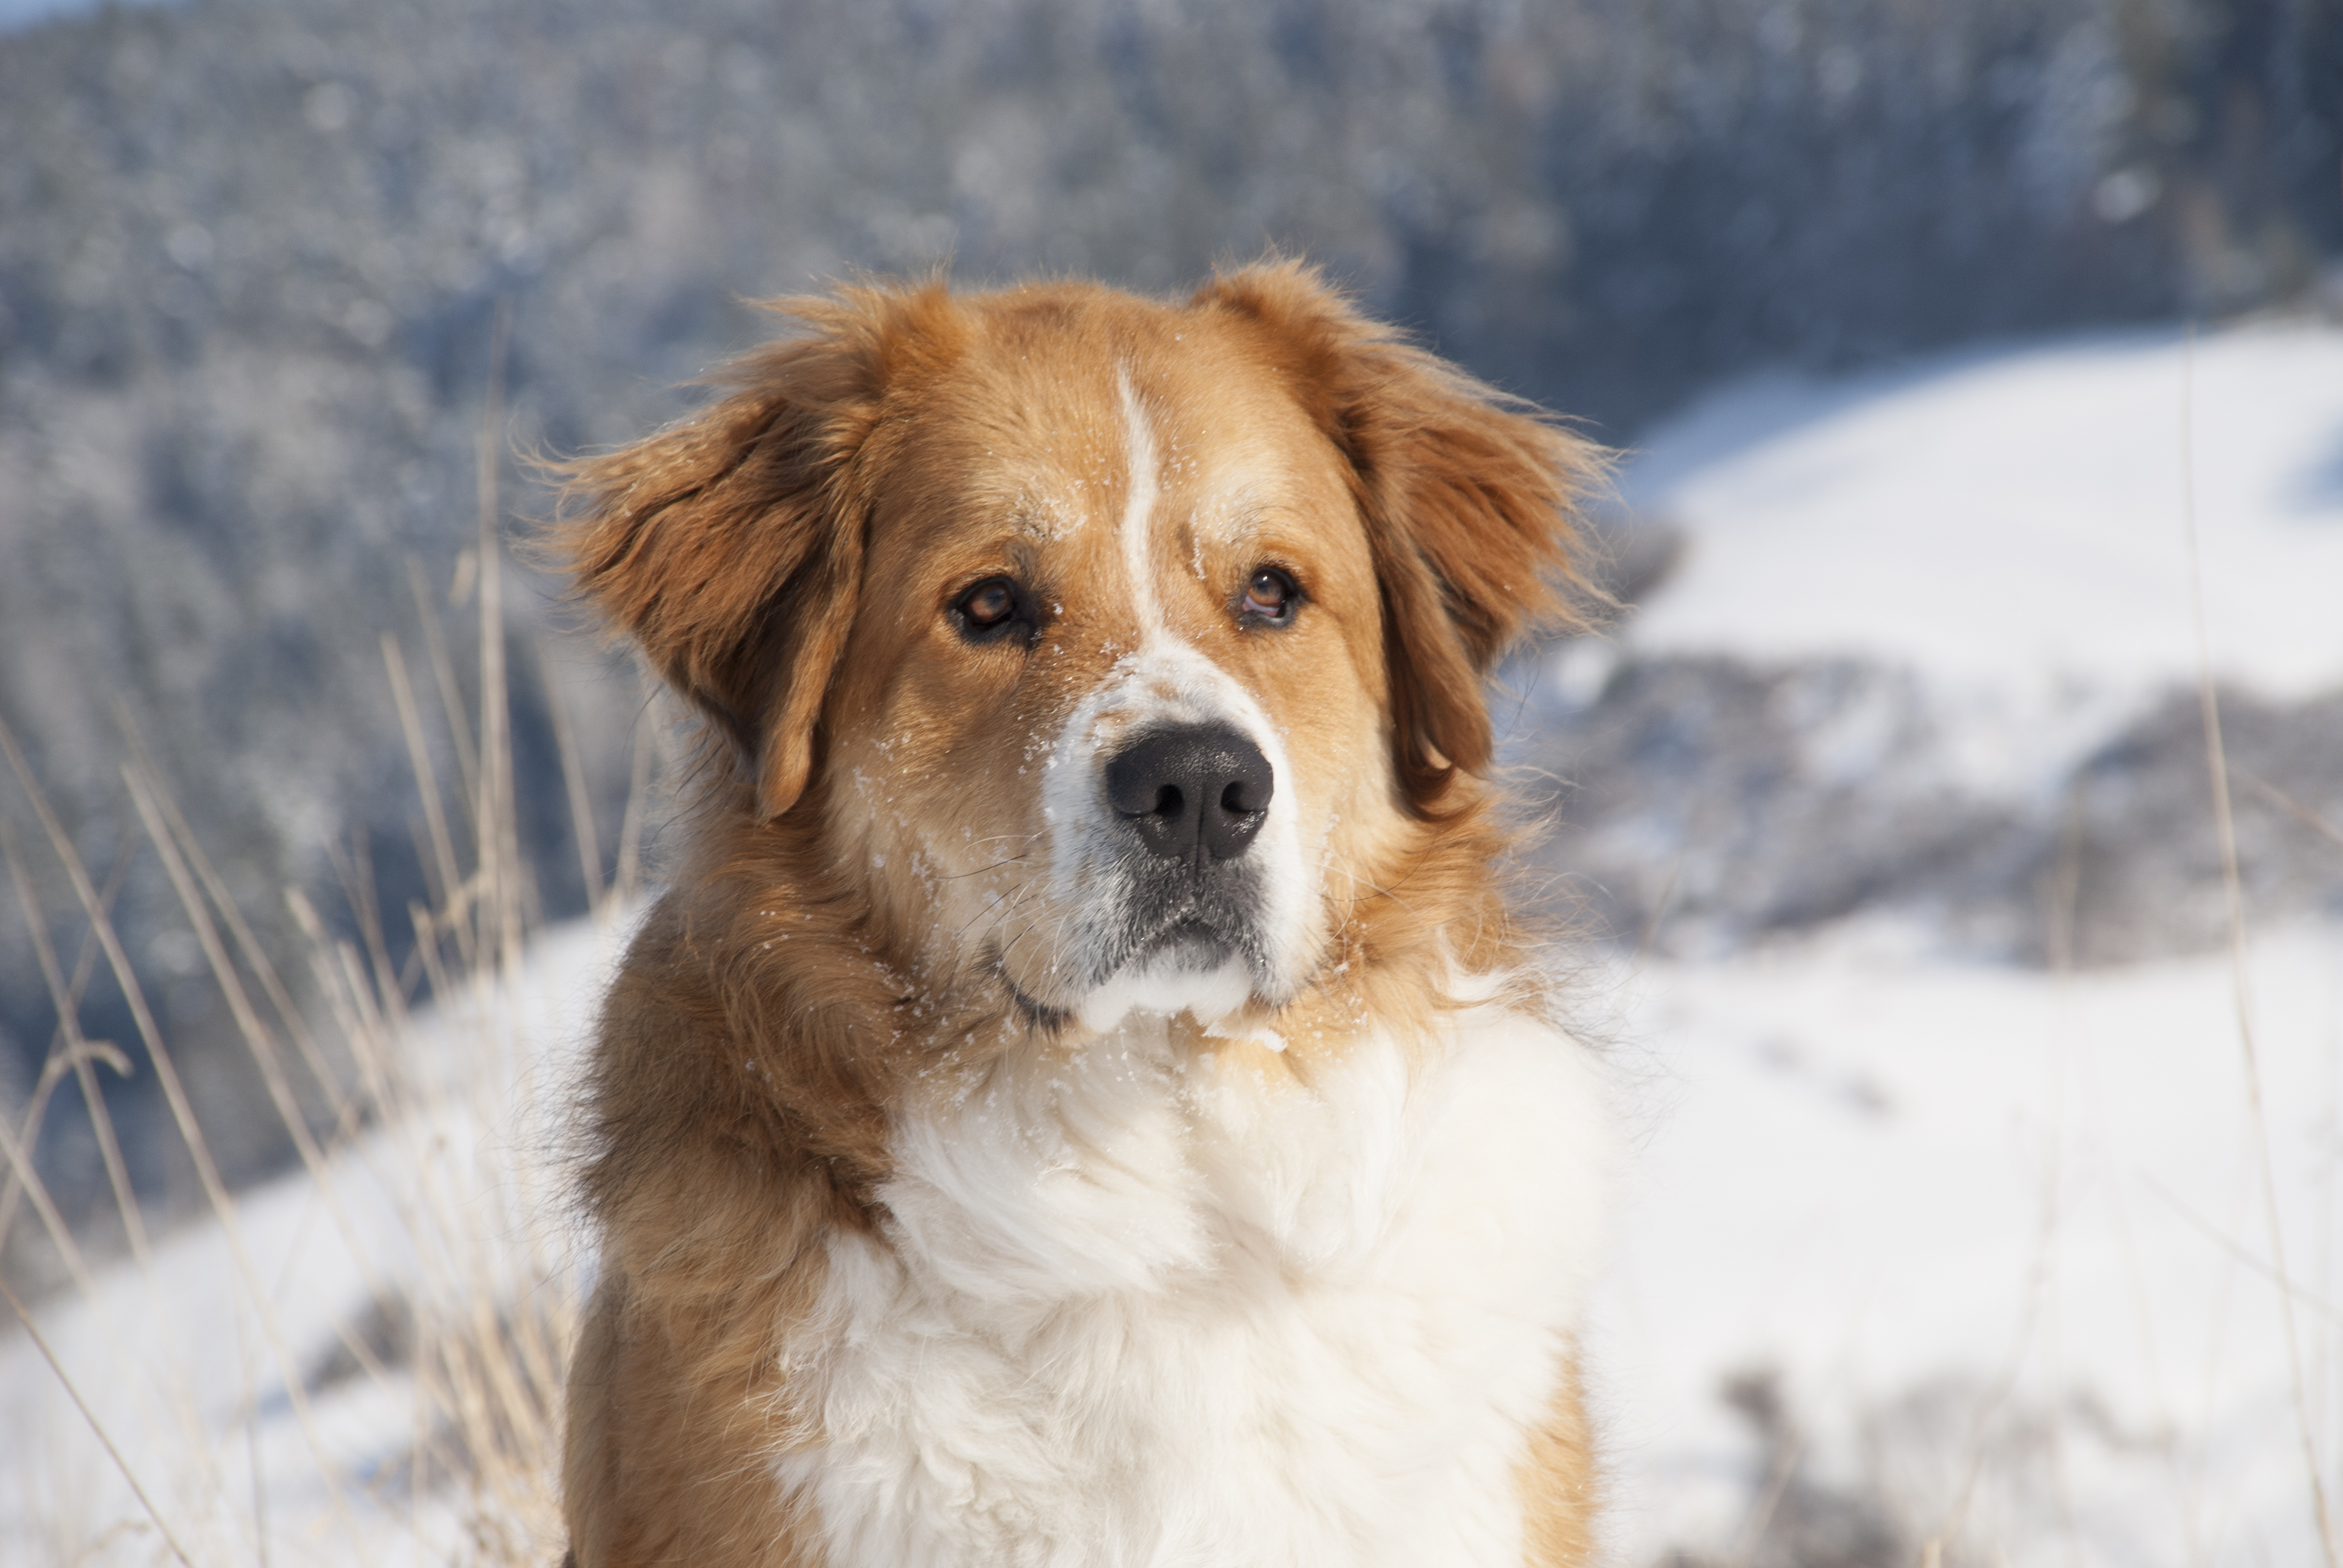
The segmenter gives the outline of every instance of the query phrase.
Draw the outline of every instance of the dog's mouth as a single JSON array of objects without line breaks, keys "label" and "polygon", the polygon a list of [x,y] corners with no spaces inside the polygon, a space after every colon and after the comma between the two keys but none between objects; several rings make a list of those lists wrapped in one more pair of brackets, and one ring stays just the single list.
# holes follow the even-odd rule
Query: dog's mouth
[{"label": "dog's mouth", "polygon": [[1045,1003],[1029,995],[1010,974],[997,950],[991,961],[991,969],[1015,1011],[1030,1028],[1046,1034],[1057,1034],[1072,1021],[1075,1016],[1072,1011]]},{"label": "dog's mouth", "polygon": [[1031,1030],[1054,1036],[1078,1021],[1093,1028],[1104,1028],[1133,1008],[1152,1011],[1192,1011],[1201,1020],[1240,1003],[1255,990],[1263,973],[1264,960],[1253,933],[1244,924],[1211,910],[1192,907],[1174,910],[1141,928],[1131,929],[1097,956],[1072,985],[1048,1000],[1033,993],[1013,975],[997,947],[989,964],[1013,1011]]},{"label": "dog's mouth", "polygon": [[1121,972],[1141,969],[1167,972],[1217,970],[1241,960],[1248,970],[1259,970],[1261,956],[1252,921],[1225,900],[1192,899],[1157,914],[1152,920],[1132,922],[1099,953],[1088,980],[1092,987],[1104,984]]},{"label": "dog's mouth", "polygon": [[1197,968],[1215,968],[1240,950],[1241,945],[1237,939],[1217,924],[1193,912],[1174,918],[1158,930],[1153,935],[1136,943],[1127,961],[1145,961],[1161,959],[1194,960]]}]

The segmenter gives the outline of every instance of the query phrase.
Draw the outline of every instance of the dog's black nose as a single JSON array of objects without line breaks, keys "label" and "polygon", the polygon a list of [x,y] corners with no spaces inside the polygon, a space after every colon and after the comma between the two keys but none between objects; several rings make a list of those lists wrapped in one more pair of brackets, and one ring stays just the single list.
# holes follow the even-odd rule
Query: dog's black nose
[{"label": "dog's black nose", "polygon": [[1109,800],[1117,812],[1132,823],[1150,851],[1171,859],[1228,860],[1242,855],[1265,819],[1275,785],[1272,768],[1258,748],[1232,727],[1217,724],[1177,726],[1148,731],[1107,763],[1105,779]]}]

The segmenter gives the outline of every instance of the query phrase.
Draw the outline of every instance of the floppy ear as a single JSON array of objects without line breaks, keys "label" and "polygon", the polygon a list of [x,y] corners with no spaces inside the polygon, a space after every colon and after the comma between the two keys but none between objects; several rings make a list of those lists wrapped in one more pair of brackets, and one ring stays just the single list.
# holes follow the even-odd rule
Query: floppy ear
[{"label": "floppy ear", "polygon": [[867,512],[854,462],[878,417],[888,355],[919,313],[933,313],[945,300],[940,283],[915,290],[853,289],[834,300],[785,300],[773,307],[810,326],[812,334],[745,356],[715,377],[733,391],[684,423],[620,450],[562,466],[563,514],[546,544],[587,600],[639,645],[663,678],[710,720],[752,782],[758,813],[767,819],[784,814],[802,795],[813,766],[817,719],[856,611]]},{"label": "floppy ear", "polygon": [[1428,817],[1457,771],[1485,774],[1493,752],[1483,681],[1503,651],[1533,624],[1579,619],[1573,604],[1595,597],[1577,572],[1571,514],[1578,497],[1604,473],[1597,447],[1362,316],[1313,269],[1289,260],[1224,273],[1197,293],[1193,307],[1228,311],[1256,322],[1290,387],[1347,461],[1380,583],[1395,771],[1411,810]]}]

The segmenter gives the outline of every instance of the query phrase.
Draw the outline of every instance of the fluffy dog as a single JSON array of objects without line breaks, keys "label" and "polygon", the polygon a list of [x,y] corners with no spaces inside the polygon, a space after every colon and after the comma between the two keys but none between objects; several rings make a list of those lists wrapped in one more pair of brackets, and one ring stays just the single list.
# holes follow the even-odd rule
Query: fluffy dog
[{"label": "fluffy dog", "polygon": [[1546,983],[1503,901],[1483,676],[1529,620],[1559,612],[1573,498],[1598,466],[1591,447],[1363,317],[1308,269],[1289,262],[1226,273],[1179,305],[1071,282],[956,297],[941,285],[860,287],[785,307],[802,330],[731,367],[722,398],[666,433],[576,466],[557,546],[581,592],[704,718],[709,748],[682,856],[608,1000],[588,1094],[587,1203],[601,1231],[603,1271],[569,1380],[566,1506],[577,1565],[1567,1564],[1588,1558],[1594,1484],[1574,1331],[1597,1243],[1610,1141],[1597,1066],[1554,1022]]}]

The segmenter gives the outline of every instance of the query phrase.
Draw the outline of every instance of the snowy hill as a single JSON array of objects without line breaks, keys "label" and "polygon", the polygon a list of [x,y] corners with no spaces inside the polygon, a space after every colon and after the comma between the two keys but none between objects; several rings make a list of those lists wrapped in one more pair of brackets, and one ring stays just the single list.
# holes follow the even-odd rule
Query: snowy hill
[{"label": "snowy hill", "polygon": [[2284,319],[2192,338],[2172,331],[1985,351],[1846,382],[1756,381],[1710,397],[1654,435],[1627,472],[1628,498],[1674,518],[1693,541],[1675,577],[1636,620],[1632,641],[1648,654],[1735,656],[1781,662],[1848,656],[1910,665],[1943,681],[2005,694],[2092,686],[2134,692],[2197,678],[2187,518],[2193,505],[2216,673],[2270,699],[2314,696],[2343,681],[2343,330]]},{"label": "snowy hill", "polygon": [[2343,813],[2343,330],[2295,319],[2188,338],[2173,333],[1983,351],[1845,384],[1758,381],[1717,393],[1654,436],[1624,477],[1628,505],[1681,535],[1676,568],[1616,639],[1574,644],[1527,679],[1534,729],[1519,754],[1569,782],[1550,859],[1617,933],[1654,930],[1667,952],[1715,951],[1863,914],[1903,919],[1975,955],[2033,963],[2117,961],[2217,948],[2227,928],[2198,706],[2195,584],[2224,705],[2243,879],[2258,919],[2343,910],[2343,869],[2303,816]]},{"label": "snowy hill", "polygon": [[[1645,1137],[1597,1363],[1612,1369],[1625,1562],[1693,1547],[1699,1561],[1819,1565],[1916,1562],[1934,1537],[1954,1563],[2309,1563],[2320,1554],[2305,1446],[2331,1493],[2339,1479],[2337,1147],[2343,1135],[2343,331],[2297,320],[2218,332],[2016,347],[1838,385],[1756,383],[1715,396],[1654,437],[1624,476],[1628,500],[1682,531],[1675,569],[1613,643],[1564,649],[1541,695],[1553,728],[1537,741],[1574,769],[1557,865],[1576,849],[1674,888],[1640,906],[1646,958],[1616,995]],[[2197,697],[2195,588],[2225,707],[2250,939],[2232,969]]]}]

